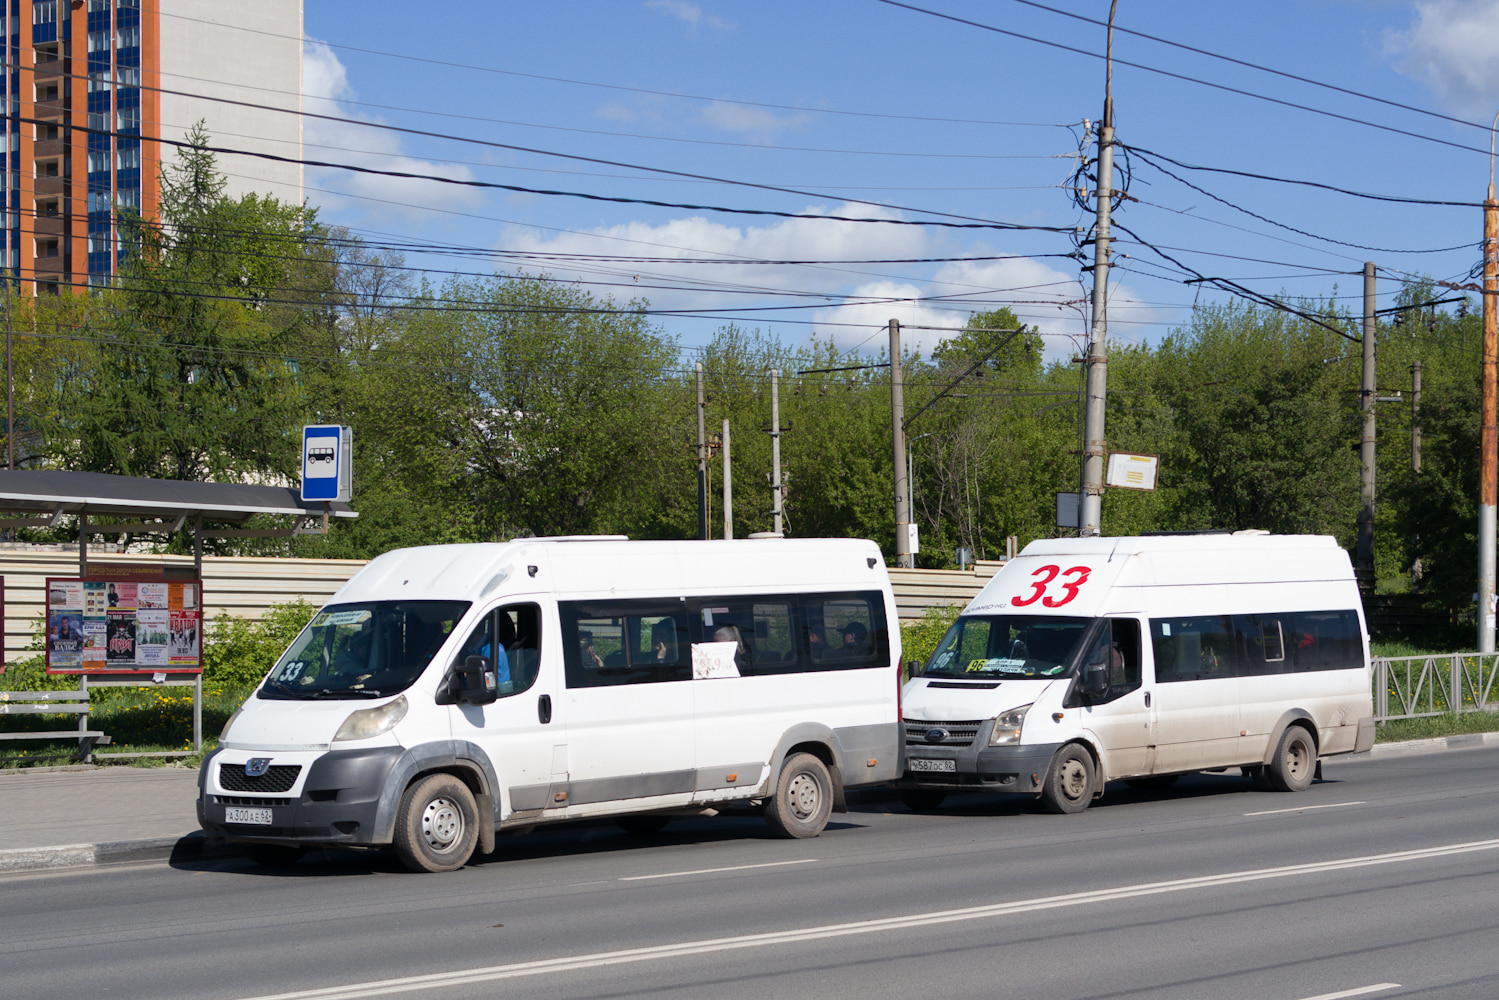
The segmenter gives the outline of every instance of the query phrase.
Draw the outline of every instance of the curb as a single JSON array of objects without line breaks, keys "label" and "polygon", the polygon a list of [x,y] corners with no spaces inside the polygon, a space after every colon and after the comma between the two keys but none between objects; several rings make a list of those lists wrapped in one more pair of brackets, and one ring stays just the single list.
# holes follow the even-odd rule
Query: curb
[{"label": "curb", "polygon": [[213,858],[242,856],[242,849],[235,845],[208,841],[200,831],[182,836],[43,847],[0,850],[0,873],[88,867],[133,862],[166,860],[174,863],[204,860]]},{"label": "curb", "polygon": [[1352,755],[1344,759],[1359,760],[1377,757],[1392,757],[1416,755],[1453,750],[1471,749],[1499,745],[1499,732],[1487,732],[1455,735],[1428,739],[1376,744],[1368,753]]}]

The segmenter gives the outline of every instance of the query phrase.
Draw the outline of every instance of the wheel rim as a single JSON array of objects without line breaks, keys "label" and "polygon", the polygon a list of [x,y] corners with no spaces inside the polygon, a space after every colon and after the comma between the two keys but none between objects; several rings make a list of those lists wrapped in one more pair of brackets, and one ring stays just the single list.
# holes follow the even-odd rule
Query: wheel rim
[{"label": "wheel rim", "polygon": [[1075,801],[1083,797],[1087,790],[1088,778],[1086,770],[1081,761],[1074,759],[1069,759],[1061,765],[1059,786],[1062,793],[1069,801]]},{"label": "wheel rim", "polygon": [[791,780],[788,790],[788,805],[799,820],[805,820],[814,816],[820,808],[821,790],[818,781],[811,775],[803,772],[798,774]]},{"label": "wheel rim", "polygon": [[1308,770],[1310,754],[1307,742],[1303,739],[1298,738],[1291,741],[1287,748],[1287,772],[1293,779],[1300,780]]},{"label": "wheel rim", "polygon": [[461,810],[453,801],[444,797],[438,797],[430,801],[424,809],[421,822],[423,839],[433,851],[442,852],[452,849],[462,836],[464,823]]}]

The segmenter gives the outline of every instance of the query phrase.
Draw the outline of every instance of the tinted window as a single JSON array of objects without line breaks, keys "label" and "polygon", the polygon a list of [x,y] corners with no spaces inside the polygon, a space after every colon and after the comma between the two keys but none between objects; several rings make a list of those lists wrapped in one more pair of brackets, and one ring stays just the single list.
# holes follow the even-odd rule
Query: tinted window
[{"label": "tinted window", "polygon": [[572,602],[561,605],[566,682],[570,688],[686,680],[691,678],[690,637],[690,617],[684,602]]},{"label": "tinted window", "polygon": [[1362,639],[1356,611],[1303,612],[1285,616],[1287,656],[1296,672],[1336,669],[1356,669],[1364,666]]},{"label": "tinted window", "polygon": [[503,698],[529,689],[536,680],[539,666],[540,610],[536,605],[526,604],[500,608],[486,615],[470,632],[454,659],[454,668],[463,666],[468,656],[480,656],[485,662],[485,669],[493,672],[494,687],[498,697]]},{"label": "tinted window", "polygon": [[1232,620],[1230,616],[1203,616],[1199,617],[1151,620],[1152,643],[1156,669],[1156,681],[1164,683],[1190,680],[1223,678],[1236,676]]},{"label": "tinted window", "polygon": [[1338,610],[1150,620],[1157,681],[1168,682],[1231,676],[1251,676],[1336,669],[1360,669],[1364,665],[1362,639],[1356,611]]}]

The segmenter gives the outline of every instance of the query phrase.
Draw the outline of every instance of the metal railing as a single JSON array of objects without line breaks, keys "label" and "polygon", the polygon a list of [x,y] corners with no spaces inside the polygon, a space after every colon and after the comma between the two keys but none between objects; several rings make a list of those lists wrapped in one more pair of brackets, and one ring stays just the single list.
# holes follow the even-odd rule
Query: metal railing
[{"label": "metal railing", "polygon": [[1460,652],[1419,656],[1371,658],[1376,720],[1381,721],[1478,711],[1499,711],[1499,704],[1494,701],[1499,674],[1499,653]]}]

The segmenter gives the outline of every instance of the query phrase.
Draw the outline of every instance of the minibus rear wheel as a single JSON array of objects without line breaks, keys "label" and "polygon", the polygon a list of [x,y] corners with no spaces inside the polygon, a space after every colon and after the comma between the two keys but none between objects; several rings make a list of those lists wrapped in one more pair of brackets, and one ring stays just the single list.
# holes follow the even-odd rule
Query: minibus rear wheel
[{"label": "minibus rear wheel", "polygon": [[395,845],[399,858],[409,869],[419,872],[440,872],[456,870],[468,861],[475,847],[478,834],[477,808],[472,793],[462,781],[450,774],[438,773],[422,778],[405,791],[399,808],[395,832]]},{"label": "minibus rear wheel", "polygon": [[1074,743],[1063,747],[1057,754],[1042,786],[1041,800],[1047,810],[1060,814],[1073,814],[1081,812],[1089,806],[1094,794],[1095,770],[1092,756],[1084,747]]},{"label": "minibus rear wheel", "polygon": [[1304,726],[1292,725],[1287,727],[1281,738],[1267,771],[1271,785],[1276,791],[1287,792],[1301,791],[1309,787],[1315,774],[1317,754],[1313,738]]},{"label": "minibus rear wheel", "polygon": [[782,766],[774,795],[765,805],[765,817],[773,832],[782,837],[799,839],[817,836],[825,827],[831,812],[832,800],[831,780],[826,765],[814,755],[802,752],[789,755]]}]

